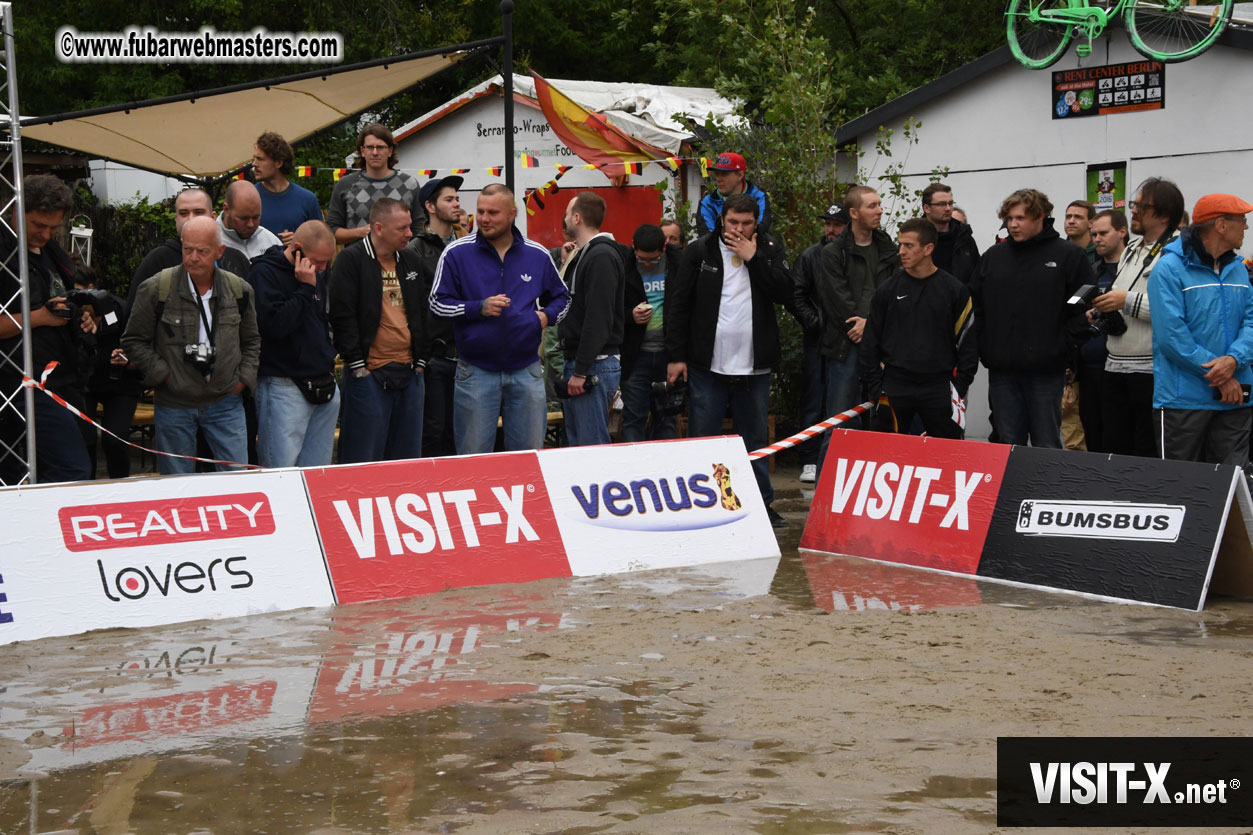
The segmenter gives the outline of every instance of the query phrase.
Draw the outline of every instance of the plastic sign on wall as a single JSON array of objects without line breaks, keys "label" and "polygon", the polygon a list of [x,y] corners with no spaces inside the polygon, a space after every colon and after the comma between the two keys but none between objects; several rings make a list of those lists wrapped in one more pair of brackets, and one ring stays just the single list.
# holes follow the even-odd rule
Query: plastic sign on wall
[{"label": "plastic sign on wall", "polygon": [[1123,456],[1110,456],[1016,446],[837,430],[833,435],[801,544],[802,549],[864,557],[1050,590],[1199,610],[1209,590],[1246,595],[1253,591],[1253,555],[1247,521],[1253,518],[1253,506],[1243,474],[1236,468]]},{"label": "plastic sign on wall", "polygon": [[7,540],[0,566],[3,594],[0,642],[78,633],[96,628],[139,627],[206,618],[219,618],[333,603],[300,472],[211,474],[189,477],[14,489],[0,492],[0,526]]}]

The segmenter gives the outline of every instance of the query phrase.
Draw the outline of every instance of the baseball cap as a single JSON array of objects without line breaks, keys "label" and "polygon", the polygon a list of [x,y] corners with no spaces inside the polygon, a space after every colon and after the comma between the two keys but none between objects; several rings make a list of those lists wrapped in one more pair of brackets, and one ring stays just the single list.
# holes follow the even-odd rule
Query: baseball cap
[{"label": "baseball cap", "polygon": [[1224,215],[1243,215],[1253,212],[1253,205],[1231,194],[1216,193],[1203,196],[1196,203],[1193,211],[1192,218],[1194,224],[1201,224]]},{"label": "baseball cap", "polygon": [[426,202],[433,201],[438,193],[445,187],[451,187],[459,191],[464,181],[464,178],[456,175],[451,175],[442,178],[430,180],[420,188],[419,197],[420,204],[424,207]]},{"label": "baseball cap", "polygon": [[823,212],[818,216],[825,221],[833,221],[846,224],[850,222],[850,218],[847,211],[842,205],[832,204]]},{"label": "baseball cap", "polygon": [[713,165],[709,166],[710,170],[719,171],[730,171],[747,172],[746,163],[744,157],[737,153],[730,152],[719,154]]}]

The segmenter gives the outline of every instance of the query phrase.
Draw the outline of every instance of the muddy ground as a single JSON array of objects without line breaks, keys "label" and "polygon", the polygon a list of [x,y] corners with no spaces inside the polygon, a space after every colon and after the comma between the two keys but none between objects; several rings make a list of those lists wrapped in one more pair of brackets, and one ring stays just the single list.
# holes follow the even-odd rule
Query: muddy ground
[{"label": "muddy ground", "polygon": [[1253,736],[1249,679],[1253,664],[1253,603],[1213,600],[1203,613],[1092,602],[797,551],[807,500],[790,472],[779,473],[780,508],[794,525],[780,537],[783,559],[720,570],[663,572],[457,591],[420,599],[293,612],[146,630],[118,630],[0,647],[0,833],[384,833],[989,832],[996,827],[996,737],[1001,736]]}]

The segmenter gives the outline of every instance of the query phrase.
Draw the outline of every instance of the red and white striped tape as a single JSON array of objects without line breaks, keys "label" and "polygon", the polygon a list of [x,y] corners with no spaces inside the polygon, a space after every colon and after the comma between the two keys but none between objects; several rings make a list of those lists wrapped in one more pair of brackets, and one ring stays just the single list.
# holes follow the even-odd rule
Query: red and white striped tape
[{"label": "red and white striped tape", "polygon": [[797,445],[817,436],[830,429],[856,416],[870,411],[873,405],[871,401],[866,401],[850,409],[824,420],[793,435],[762,448],[748,453],[750,459],[762,458]]},{"label": "red and white striped tape", "polygon": [[47,378],[58,365],[60,361],[52,361],[45,368],[38,382],[23,375],[22,386],[42,391],[77,417],[107,435],[130,447],[153,454],[173,458],[179,458],[212,464],[218,464],[245,469],[263,469],[256,465],[165,452],[141,446],[117,435],[101,425],[45,386]]}]

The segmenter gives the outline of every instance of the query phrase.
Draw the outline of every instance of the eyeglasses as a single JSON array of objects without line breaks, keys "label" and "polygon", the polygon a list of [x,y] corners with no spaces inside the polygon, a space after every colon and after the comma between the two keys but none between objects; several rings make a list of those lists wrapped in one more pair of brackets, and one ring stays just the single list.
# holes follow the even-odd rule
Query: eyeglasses
[{"label": "eyeglasses", "polygon": [[1132,200],[1133,201],[1128,201],[1128,207],[1132,210],[1151,210],[1155,208],[1154,204],[1145,202]]},{"label": "eyeglasses", "polygon": [[363,150],[367,152],[385,152],[391,149],[389,145],[364,145]]},{"label": "eyeglasses", "polygon": [[1243,227],[1248,227],[1248,218],[1243,215],[1225,215],[1221,217],[1224,221]]},{"label": "eyeglasses", "polygon": [[955,201],[931,201],[928,205],[941,208],[949,208],[955,206]]}]

